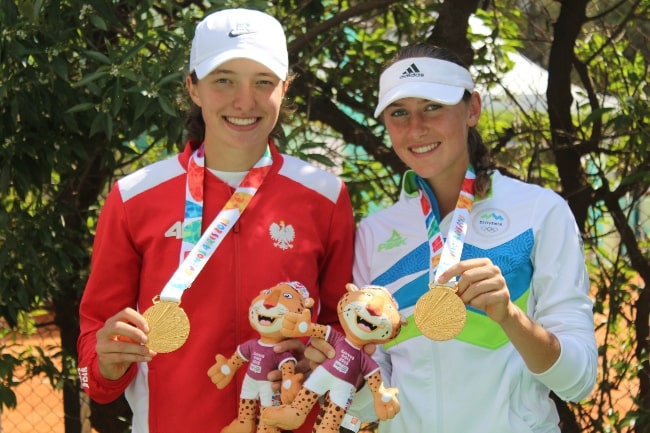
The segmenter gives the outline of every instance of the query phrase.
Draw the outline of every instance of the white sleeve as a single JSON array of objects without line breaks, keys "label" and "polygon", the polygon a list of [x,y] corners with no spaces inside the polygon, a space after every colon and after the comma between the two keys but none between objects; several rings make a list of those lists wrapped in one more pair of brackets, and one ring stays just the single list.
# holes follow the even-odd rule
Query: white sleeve
[{"label": "white sleeve", "polygon": [[545,215],[535,239],[533,262],[535,267],[532,284],[533,319],[556,336],[561,344],[561,354],[553,366],[543,373],[533,375],[564,400],[578,401],[589,395],[595,385],[598,359],[593,314],[593,302],[589,296],[590,281],[585,264],[583,247],[580,234],[570,209],[562,198],[554,194],[557,197],[540,201],[541,206],[547,207],[548,211],[538,213]]}]

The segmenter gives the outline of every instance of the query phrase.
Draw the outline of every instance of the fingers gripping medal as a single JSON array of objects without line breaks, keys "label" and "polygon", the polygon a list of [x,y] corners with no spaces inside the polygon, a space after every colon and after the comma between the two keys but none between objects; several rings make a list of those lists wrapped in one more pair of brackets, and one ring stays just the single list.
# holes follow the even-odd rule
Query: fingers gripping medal
[{"label": "fingers gripping medal", "polygon": [[423,335],[433,340],[442,341],[451,339],[457,336],[464,328],[467,314],[465,304],[457,294],[457,285],[454,280],[448,284],[437,284],[437,275],[442,273],[450,267],[460,261],[463,246],[474,198],[474,184],[475,174],[471,166],[466,170],[465,178],[456,205],[446,241],[444,241],[436,218],[433,213],[432,207],[425,192],[420,189],[420,199],[425,220],[429,240],[431,264],[429,275],[431,281],[428,292],[421,296],[415,305],[414,314],[414,320],[417,327]]},{"label": "fingers gripping medal", "polygon": [[143,313],[143,317],[147,320],[150,330],[146,346],[150,349],[158,353],[168,353],[174,351],[182,346],[188,338],[190,330],[190,325],[188,317],[178,302],[170,301],[161,301],[154,298],[154,304]]},{"label": "fingers gripping medal", "polygon": [[451,339],[455,337],[461,332],[465,325],[466,319],[466,310],[465,305],[457,294],[457,288],[439,284],[430,284],[430,290],[421,297],[416,303],[414,313],[414,320],[417,327],[423,335],[433,340],[439,341],[443,341]]}]

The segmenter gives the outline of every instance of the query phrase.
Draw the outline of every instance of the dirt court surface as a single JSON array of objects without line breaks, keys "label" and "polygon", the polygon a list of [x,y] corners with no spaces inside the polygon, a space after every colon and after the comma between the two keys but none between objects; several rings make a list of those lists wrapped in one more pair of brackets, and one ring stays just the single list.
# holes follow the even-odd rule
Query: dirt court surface
[{"label": "dirt court surface", "polygon": [[[0,432],[5,433],[64,433],[62,398],[62,393],[54,390],[45,376],[37,377],[27,380],[20,377],[22,372],[17,372],[15,378],[22,381],[20,385],[12,390],[16,393],[17,405],[14,409],[4,409],[2,413]],[[58,343],[58,334],[53,326],[39,327],[39,332],[32,337],[27,339],[11,336],[2,339],[3,351],[15,355],[26,348],[40,346],[46,350]]]},{"label": "dirt court surface", "polygon": [[63,410],[60,393],[53,391],[48,381],[35,378],[21,384],[17,389],[17,408],[5,410],[2,415],[2,423],[0,429],[3,433],[64,433]]},{"label": "dirt court surface", "polygon": [[[17,404],[15,409],[3,409],[0,424],[0,433],[65,433],[62,397],[62,391],[54,390],[47,377],[43,375],[26,380],[21,377],[22,372],[18,371],[14,378],[22,382],[19,386],[13,389],[16,394]],[[37,320],[46,326],[39,326],[38,332],[29,338],[24,338],[9,336],[0,339],[3,354],[8,353],[15,356],[26,348],[31,347],[41,347],[45,353],[56,353],[59,349],[60,341],[57,328],[51,324],[51,317],[45,316]],[[94,429],[89,429],[86,433],[95,433]],[[0,326],[5,326],[1,322]]]}]

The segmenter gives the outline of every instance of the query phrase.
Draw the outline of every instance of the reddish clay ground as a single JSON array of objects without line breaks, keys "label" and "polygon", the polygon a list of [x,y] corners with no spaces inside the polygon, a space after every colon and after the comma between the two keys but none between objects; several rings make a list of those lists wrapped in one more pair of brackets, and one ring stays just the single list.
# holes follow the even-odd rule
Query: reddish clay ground
[{"label": "reddish clay ground", "polygon": [[24,382],[17,389],[17,407],[13,410],[6,410],[2,415],[2,431],[8,433],[64,433],[62,404],[60,394],[54,392],[47,381],[43,382],[36,379]]},{"label": "reddish clay ground", "polygon": [[[5,409],[1,416],[0,433],[64,433],[64,423],[62,397],[62,391],[57,391],[53,389],[45,374],[25,381],[21,376],[23,372],[17,371],[15,379],[23,381],[20,385],[12,390],[16,393],[17,403],[16,409]],[[57,347],[60,343],[58,331],[55,325],[49,324],[52,318],[48,316],[37,317],[37,322],[46,325],[38,327],[38,332],[29,338],[23,338],[8,336],[0,340],[0,344],[4,345],[3,353],[10,353],[15,356],[28,347],[40,347],[46,353],[52,353],[58,351]],[[93,429],[88,432],[95,432]]]}]

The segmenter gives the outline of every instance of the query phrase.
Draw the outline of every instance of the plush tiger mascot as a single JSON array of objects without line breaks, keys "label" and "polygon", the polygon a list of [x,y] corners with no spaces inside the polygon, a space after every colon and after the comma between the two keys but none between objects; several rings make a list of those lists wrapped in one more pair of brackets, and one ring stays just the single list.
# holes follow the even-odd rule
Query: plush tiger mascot
[{"label": "plush tiger mascot", "polygon": [[326,360],[313,371],[292,403],[276,407],[264,408],[261,419],[266,424],[289,430],[300,427],[313,406],[320,397],[324,395],[324,401],[313,429],[314,433],[338,433],[344,415],[356,391],[356,385],[360,376],[364,378],[373,395],[375,409],[379,419],[384,420],[392,418],[399,412],[399,403],[396,397],[398,389],[384,387],[378,364],[363,350],[363,346],[369,343],[386,343],[397,336],[403,323],[398,311],[397,303],[386,289],[380,286],[364,286],[359,288],[353,284],[346,285],[347,292],[340,300],[337,307],[338,314],[344,335],[329,326],[312,323],[309,309],[305,309],[300,313],[288,313],[283,322],[283,334],[288,337],[302,337],[307,336],[325,339],[336,349],[336,357]]},{"label": "plush tiger mascot", "polygon": [[[229,425],[222,429],[220,433],[277,433],[276,428],[258,422],[258,405],[263,408],[282,403],[290,403],[300,389],[303,375],[295,372],[296,358],[289,352],[275,353],[272,346],[287,338],[282,331],[284,318],[289,314],[301,314],[314,305],[314,300],[310,298],[307,289],[298,281],[280,283],[271,288],[263,290],[251,303],[249,310],[249,323],[259,334],[259,339],[249,340],[239,345],[235,353],[228,359],[221,354],[216,354],[216,362],[207,372],[215,386],[221,389],[230,383],[236,372],[244,363],[248,362],[248,368],[242,384],[238,415]],[[268,372],[279,369],[282,371],[283,384],[280,395],[271,389],[271,383],[267,379]]]}]

